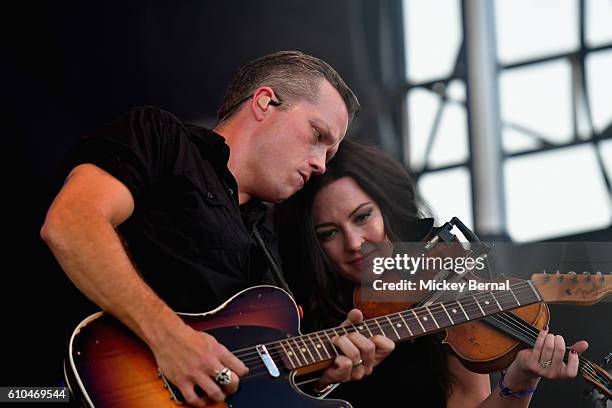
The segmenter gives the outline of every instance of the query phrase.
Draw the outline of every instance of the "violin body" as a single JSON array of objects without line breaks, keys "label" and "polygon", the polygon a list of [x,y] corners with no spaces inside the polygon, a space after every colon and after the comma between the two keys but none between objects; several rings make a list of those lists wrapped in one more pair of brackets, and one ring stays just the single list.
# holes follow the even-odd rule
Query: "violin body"
[{"label": "violin body", "polygon": [[[459,359],[466,368],[478,373],[489,373],[499,371],[509,366],[519,351],[527,347],[523,342],[505,334],[487,323],[489,318],[473,321],[455,326],[445,330],[445,335],[442,341]],[[356,286],[353,296],[354,306],[363,312],[365,318],[371,318],[397,312],[412,307],[420,302],[386,302],[362,301],[362,287]],[[548,307],[545,303],[537,303],[509,311],[530,324],[540,329],[549,323],[550,315]],[[395,281],[398,277],[392,273],[383,277],[384,280]],[[519,282],[519,279],[508,279],[512,282]],[[506,277],[494,280],[505,281]],[[472,275],[469,279],[478,279]],[[419,295],[426,296],[426,291]]]},{"label": "violin body", "polygon": [[[530,346],[519,340],[507,335],[483,321],[473,321],[446,330],[446,336],[443,341],[459,359],[465,367],[474,372],[481,373],[489,373],[499,371],[508,367],[512,362],[519,351]],[[512,313],[536,328],[541,329],[549,323],[550,315],[548,307],[545,303],[536,303],[506,313]]]}]

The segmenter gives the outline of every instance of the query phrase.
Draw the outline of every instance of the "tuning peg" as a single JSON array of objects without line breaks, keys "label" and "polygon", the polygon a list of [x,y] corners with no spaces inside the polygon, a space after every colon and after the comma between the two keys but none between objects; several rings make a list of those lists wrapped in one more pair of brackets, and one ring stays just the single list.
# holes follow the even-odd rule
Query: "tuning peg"
[{"label": "tuning peg", "polygon": [[602,283],[605,279],[602,273],[600,272],[602,271],[597,271],[596,274],[597,277]]},{"label": "tuning peg", "polygon": [[558,276],[558,279],[560,282],[563,281],[564,275],[560,273],[560,272],[558,269],[555,273],[556,276]]},{"label": "tuning peg", "polygon": [[587,280],[587,281],[591,281],[591,276],[589,272],[588,271],[584,271],[583,274],[583,276],[586,276]]},{"label": "tuning peg", "polygon": [[572,271],[571,271],[569,272],[568,273],[568,277],[570,277],[572,281],[577,281],[577,276],[576,272]]}]

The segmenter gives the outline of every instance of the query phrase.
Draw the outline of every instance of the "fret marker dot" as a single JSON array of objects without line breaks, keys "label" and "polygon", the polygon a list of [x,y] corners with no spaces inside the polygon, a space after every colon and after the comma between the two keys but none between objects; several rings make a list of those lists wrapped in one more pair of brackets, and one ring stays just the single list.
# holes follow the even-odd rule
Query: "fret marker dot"
[{"label": "fret marker dot", "polygon": [[292,356],[293,354],[290,350],[288,353],[289,356]]},{"label": "fret marker dot", "polygon": [[398,323],[396,326],[399,328],[403,327],[402,326],[401,323]]},{"label": "fret marker dot", "polygon": [[485,304],[488,305],[489,305],[489,301],[485,301]]},{"label": "fret marker dot", "polygon": [[317,348],[321,348],[321,344],[319,342],[316,346]]},{"label": "fret marker dot", "polygon": [[452,312],[455,313],[456,313],[456,309],[452,309]]},{"label": "fret marker dot", "polygon": [[358,326],[358,330],[360,330],[360,331],[364,329],[364,327],[362,326]]},{"label": "fret marker dot", "polygon": [[421,318],[425,321],[426,321],[429,319],[425,316]]},{"label": "fret marker dot", "polygon": [[306,352],[306,349],[304,348],[301,349],[302,352]]}]

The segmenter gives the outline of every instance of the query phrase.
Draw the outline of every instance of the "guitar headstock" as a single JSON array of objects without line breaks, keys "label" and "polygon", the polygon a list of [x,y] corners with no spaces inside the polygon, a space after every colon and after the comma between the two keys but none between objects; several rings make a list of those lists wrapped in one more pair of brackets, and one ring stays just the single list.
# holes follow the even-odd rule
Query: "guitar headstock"
[{"label": "guitar headstock", "polygon": [[554,274],[540,273],[532,274],[531,281],[538,290],[545,303],[561,303],[581,305],[591,305],[596,303],[608,294],[612,289],[612,275],[607,274],[605,275],[600,272],[593,274],[586,272],[579,274],[572,272],[565,274],[560,274],[558,271]]}]

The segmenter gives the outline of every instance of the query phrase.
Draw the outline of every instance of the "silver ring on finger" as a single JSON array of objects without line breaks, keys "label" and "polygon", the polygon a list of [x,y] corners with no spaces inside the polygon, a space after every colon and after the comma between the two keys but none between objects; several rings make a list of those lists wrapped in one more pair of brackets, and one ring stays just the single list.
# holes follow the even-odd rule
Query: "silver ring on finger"
[{"label": "silver ring on finger", "polygon": [[361,358],[358,362],[354,363],[353,364],[353,368],[359,366],[363,364],[363,360]]},{"label": "silver ring on finger", "polygon": [[552,360],[547,360],[549,361],[540,362],[540,366],[543,368],[547,368],[551,366],[552,362]]},{"label": "silver ring on finger", "polygon": [[232,382],[232,372],[229,368],[225,367],[224,367],[220,370],[216,370],[215,373],[215,380],[218,384],[226,386],[226,385],[230,385]]}]

